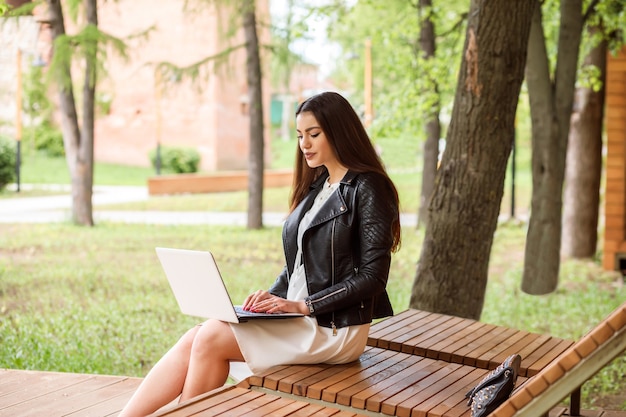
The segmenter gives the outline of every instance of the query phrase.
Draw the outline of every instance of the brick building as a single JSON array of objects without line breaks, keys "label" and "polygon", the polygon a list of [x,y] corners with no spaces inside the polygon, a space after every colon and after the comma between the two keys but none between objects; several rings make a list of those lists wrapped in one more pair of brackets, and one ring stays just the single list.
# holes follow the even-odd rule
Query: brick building
[{"label": "brick building", "polygon": [[[245,50],[241,48],[230,54],[226,63],[215,71],[209,70],[201,85],[183,81],[179,83],[169,81],[163,94],[157,91],[154,63],[169,62],[179,66],[188,66],[202,59],[223,51],[228,45],[243,45],[243,34],[241,30],[231,39],[221,35],[226,29],[227,18],[212,9],[184,10],[185,0],[169,0],[154,8],[154,2],[147,0],[120,0],[116,2],[102,2],[99,6],[99,26],[101,30],[119,38],[126,38],[153,27],[145,41],[127,41],[131,47],[129,60],[125,61],[111,52],[107,58],[106,66],[108,74],[98,80],[98,101],[107,105],[108,112],[97,115],[95,129],[95,161],[149,166],[148,154],[159,142],[164,145],[193,147],[201,153],[201,170],[244,169],[247,165],[249,142],[245,64],[246,58]],[[35,13],[36,17],[8,18],[2,27],[0,95],[0,118],[3,132],[11,136],[15,128],[16,94],[16,50],[21,49],[24,69],[35,59],[49,59],[50,37],[46,24]],[[267,80],[264,84],[265,134],[266,141],[270,140],[270,86]],[[267,23],[269,19],[269,0],[257,1],[258,21]],[[269,42],[268,24],[258,24],[261,43]],[[71,34],[76,32],[66,16],[67,32]],[[263,65],[268,66],[268,56],[262,56]],[[75,72],[75,83],[83,74]]]}]

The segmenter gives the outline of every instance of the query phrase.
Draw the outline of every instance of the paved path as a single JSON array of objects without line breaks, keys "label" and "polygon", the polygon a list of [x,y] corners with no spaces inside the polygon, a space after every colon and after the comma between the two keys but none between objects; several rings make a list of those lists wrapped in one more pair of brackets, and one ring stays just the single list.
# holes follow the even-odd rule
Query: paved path
[{"label": "paved path", "polygon": [[[93,195],[94,217],[95,222],[107,221],[125,223],[158,224],[181,224],[234,225],[245,226],[247,222],[247,214],[243,212],[230,212],[186,211],[182,212],[162,211],[128,211],[100,210],[97,206],[128,202],[144,201],[150,198],[146,187],[122,186],[95,186]],[[63,194],[47,196],[35,197],[4,198],[0,200],[0,223],[42,223],[65,222],[70,221],[71,215],[71,198],[69,186],[49,186],[52,191],[57,190]],[[268,212],[263,214],[263,224],[267,226],[277,226],[281,225],[287,213]],[[404,226],[416,225],[416,215],[403,215],[401,221]],[[29,184],[20,186],[24,190],[28,190]]]}]

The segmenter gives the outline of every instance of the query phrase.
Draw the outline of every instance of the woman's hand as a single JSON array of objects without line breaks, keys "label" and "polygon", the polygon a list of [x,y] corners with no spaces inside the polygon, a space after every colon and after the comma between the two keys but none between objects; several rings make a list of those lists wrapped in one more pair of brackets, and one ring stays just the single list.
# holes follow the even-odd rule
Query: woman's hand
[{"label": "woman's hand", "polygon": [[309,310],[304,301],[292,301],[273,295],[267,291],[263,290],[258,290],[246,298],[242,306],[244,310],[255,312],[278,313],[284,312],[293,313],[301,313],[307,315]]}]

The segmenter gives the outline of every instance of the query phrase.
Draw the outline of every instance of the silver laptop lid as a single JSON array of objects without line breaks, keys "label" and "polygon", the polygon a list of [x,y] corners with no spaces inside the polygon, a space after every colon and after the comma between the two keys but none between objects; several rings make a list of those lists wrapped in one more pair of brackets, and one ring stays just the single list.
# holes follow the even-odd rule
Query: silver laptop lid
[{"label": "silver laptop lid", "polygon": [[238,318],[213,256],[211,252],[157,247],[156,252],[182,313],[193,316],[216,319],[228,322],[239,323]]}]

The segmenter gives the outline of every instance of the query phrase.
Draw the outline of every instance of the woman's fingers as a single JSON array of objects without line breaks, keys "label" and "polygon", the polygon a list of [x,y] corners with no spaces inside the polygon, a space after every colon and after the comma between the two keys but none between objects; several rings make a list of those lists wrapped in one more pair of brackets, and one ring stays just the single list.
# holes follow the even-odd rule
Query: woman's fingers
[{"label": "woman's fingers", "polygon": [[267,296],[270,296],[268,292],[263,290],[259,290],[249,295],[245,300],[243,304],[243,309],[246,310],[254,310],[255,305],[259,303],[262,299],[267,298]]}]

